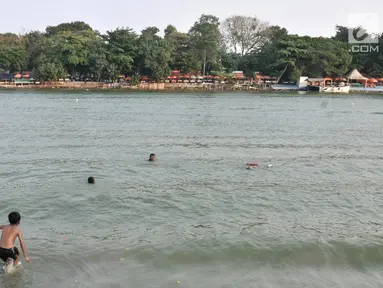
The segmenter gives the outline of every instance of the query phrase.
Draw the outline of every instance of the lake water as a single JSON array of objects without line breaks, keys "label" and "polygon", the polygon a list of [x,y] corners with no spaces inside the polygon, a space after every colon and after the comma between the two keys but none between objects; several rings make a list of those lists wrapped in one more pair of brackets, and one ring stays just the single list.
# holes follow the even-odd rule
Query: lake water
[{"label": "lake water", "polygon": [[[0,287],[162,287],[166,288],[231,287],[383,287],[383,98],[358,95],[337,97],[291,94],[190,94],[122,93],[4,91],[0,93],[0,181],[1,185],[0,220],[6,225],[8,212],[18,210],[22,217],[21,226],[32,263],[24,265],[24,270],[11,276],[0,275]],[[244,161],[257,161],[261,167],[251,170],[245,169]],[[160,161],[153,163],[147,162],[150,153],[156,153]],[[87,185],[88,176],[95,176],[96,185]]]}]

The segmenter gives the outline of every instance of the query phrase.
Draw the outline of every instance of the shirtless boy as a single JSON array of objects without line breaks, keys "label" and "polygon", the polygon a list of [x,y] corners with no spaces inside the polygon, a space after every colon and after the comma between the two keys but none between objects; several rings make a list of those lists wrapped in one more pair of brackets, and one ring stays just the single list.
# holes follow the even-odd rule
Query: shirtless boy
[{"label": "shirtless boy", "polygon": [[22,236],[22,232],[19,230],[18,226],[20,223],[21,218],[19,212],[11,212],[8,216],[9,221],[10,225],[0,225],[0,227],[3,231],[1,236],[0,245],[0,258],[7,264],[9,264],[11,259],[13,259],[13,264],[17,266],[20,256],[18,249],[13,245],[17,237],[19,239],[20,245],[25,259],[29,264],[30,260],[27,256],[26,250]]}]

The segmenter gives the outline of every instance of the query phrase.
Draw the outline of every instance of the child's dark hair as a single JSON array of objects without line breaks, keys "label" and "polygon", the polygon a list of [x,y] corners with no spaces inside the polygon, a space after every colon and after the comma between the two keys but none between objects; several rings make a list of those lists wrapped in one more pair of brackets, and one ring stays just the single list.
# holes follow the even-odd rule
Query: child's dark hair
[{"label": "child's dark hair", "polygon": [[90,184],[94,184],[95,182],[94,176],[93,178],[92,176],[88,178],[88,183]]},{"label": "child's dark hair", "polygon": [[11,225],[15,225],[18,224],[21,219],[21,217],[19,213],[17,212],[11,212],[10,214],[9,212],[8,218]]}]

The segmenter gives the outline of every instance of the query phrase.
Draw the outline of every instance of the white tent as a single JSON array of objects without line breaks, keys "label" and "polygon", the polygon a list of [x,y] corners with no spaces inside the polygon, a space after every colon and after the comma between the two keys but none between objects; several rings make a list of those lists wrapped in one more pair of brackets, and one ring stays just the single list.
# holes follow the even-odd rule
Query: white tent
[{"label": "white tent", "polygon": [[362,75],[360,73],[357,69],[354,69],[346,75],[345,78],[352,80],[363,80],[367,81],[368,79],[369,78],[365,77]]}]

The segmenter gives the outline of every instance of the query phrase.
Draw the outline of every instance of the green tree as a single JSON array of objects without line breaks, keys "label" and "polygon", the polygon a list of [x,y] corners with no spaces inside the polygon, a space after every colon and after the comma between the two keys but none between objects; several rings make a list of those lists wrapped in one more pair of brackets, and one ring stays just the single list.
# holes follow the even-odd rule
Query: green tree
[{"label": "green tree", "polygon": [[110,31],[103,37],[106,43],[107,55],[107,60],[109,65],[113,64],[112,68],[107,69],[109,77],[115,80],[119,74],[125,74],[131,71],[133,63],[137,53],[137,43],[138,39],[136,33],[132,29],[128,28],[117,28],[116,30]]},{"label": "green tree", "polygon": [[236,70],[242,70],[245,74],[254,76],[253,74],[256,70],[272,76],[279,76],[285,67],[285,63],[279,63],[278,58],[278,49],[277,45],[280,40],[288,35],[288,31],[284,28],[277,26],[269,26],[264,32],[264,37],[261,44],[257,49],[242,57],[237,57],[241,55],[236,55],[237,66]]},{"label": "green tree", "polygon": [[32,70],[35,68],[35,64],[38,57],[43,51],[46,45],[44,44],[47,42],[47,38],[44,33],[42,33],[38,31],[34,31],[27,33],[25,36],[25,47],[27,55],[27,68],[28,70]]},{"label": "green tree", "polygon": [[89,52],[88,62],[85,70],[90,78],[100,81],[102,80],[103,76],[107,76],[106,70],[109,64],[107,57],[107,46],[102,40],[98,39],[94,39],[87,42]]},{"label": "green tree", "polygon": [[9,33],[4,34],[0,34],[0,69],[13,72],[19,72],[23,70],[26,66],[27,62],[27,53],[25,47],[25,41],[24,37]]},{"label": "green tree", "polygon": [[[83,22],[77,21],[78,22],[64,23],[54,26],[48,26],[46,29],[45,40],[41,39],[41,35],[32,34],[28,36],[31,40],[29,44],[32,54],[36,58],[43,52],[49,58],[54,58],[59,60],[66,73],[70,73],[74,78],[81,78],[86,75],[93,74],[94,71],[89,71],[89,61],[94,55],[94,51],[90,50],[94,48],[95,42],[101,42],[102,40],[98,32],[93,30],[89,25]],[[44,49],[33,47],[32,43],[37,41],[41,46],[45,46]],[[97,71],[97,75],[100,75],[99,71]],[[49,52],[47,55],[47,48]]]},{"label": "green tree", "polygon": [[310,77],[327,76],[339,76],[347,72],[352,61],[352,56],[348,49],[348,45],[335,40],[321,37],[312,37],[306,36],[302,37],[295,35],[288,35],[280,39],[277,44],[277,50],[278,58],[276,64],[290,67],[295,78],[301,75],[312,76]]},{"label": "green tree", "polygon": [[333,39],[341,42],[348,43],[348,38],[349,28],[344,26],[338,25],[336,25],[335,30],[336,28],[336,33]]},{"label": "green tree", "polygon": [[171,58],[172,48],[170,44],[164,39],[157,35],[159,29],[155,27],[148,27],[142,31],[138,41],[139,47],[139,51],[137,61],[140,73],[142,74],[146,74],[156,81],[160,81],[165,79],[169,75],[170,69],[169,65]]},{"label": "green tree", "polygon": [[38,57],[35,61],[36,68],[33,71],[34,77],[39,80],[42,81],[56,81],[61,78],[65,77],[66,72],[61,62],[57,61],[54,61],[54,59],[50,58],[43,54],[42,54],[38,56]]},{"label": "green tree", "polygon": [[56,35],[62,32],[70,32],[74,34],[78,34],[83,32],[84,31],[89,31],[93,32],[93,30],[90,25],[84,22],[80,21],[76,21],[74,22],[66,23],[62,23],[56,26],[48,26],[46,29],[46,34],[48,37]]},{"label": "green tree", "polygon": [[196,52],[193,45],[191,37],[187,34],[177,31],[175,27],[170,24],[165,30],[165,39],[169,46],[171,50],[171,57],[169,63],[170,68],[173,70],[179,70],[185,73],[188,73],[196,71],[200,69],[200,62]]},{"label": "green tree", "polygon": [[90,52],[87,43],[89,39],[86,35],[74,34],[72,32],[64,31],[66,32],[61,32],[51,38],[55,46],[56,44],[57,57],[60,57],[62,65],[64,66],[66,71],[70,73],[74,77],[77,73],[79,68],[88,64],[88,59]]},{"label": "green tree", "polygon": [[[379,50],[363,53],[353,53],[348,40],[349,27],[339,25],[335,27],[335,36],[330,38],[292,35],[284,28],[277,26],[270,26],[256,17],[234,16],[227,19],[220,25],[218,18],[212,15],[202,15],[186,33],[179,32],[174,26],[170,25],[164,30],[164,38],[158,35],[159,30],[155,27],[149,27],[137,35],[131,28],[117,28],[102,35],[85,22],[79,21],[68,23],[62,23],[56,26],[48,26],[44,32],[34,31],[21,36],[10,33],[0,34],[0,71],[20,72],[26,69],[34,71],[34,75],[40,80],[51,81],[64,77],[69,73],[76,79],[91,78],[99,81],[108,79],[115,81],[120,74],[130,74],[137,80],[140,75],[146,75],[157,81],[161,81],[168,76],[170,69],[179,70],[185,73],[201,70],[203,74],[231,72],[235,70],[241,70],[250,77],[256,70],[275,77],[285,70],[286,80],[296,80],[301,74],[313,77],[324,76],[341,76],[353,67],[370,76],[383,77],[383,36],[379,34]],[[362,27],[354,27],[353,31],[361,33],[366,32]]]},{"label": "green tree", "polygon": [[219,28],[220,24],[218,18],[212,15],[204,15],[204,13],[196,23],[192,27],[189,32],[196,52],[200,59],[202,66],[202,74],[204,75],[211,70],[213,64],[217,63],[217,57],[219,54],[221,36]]}]

